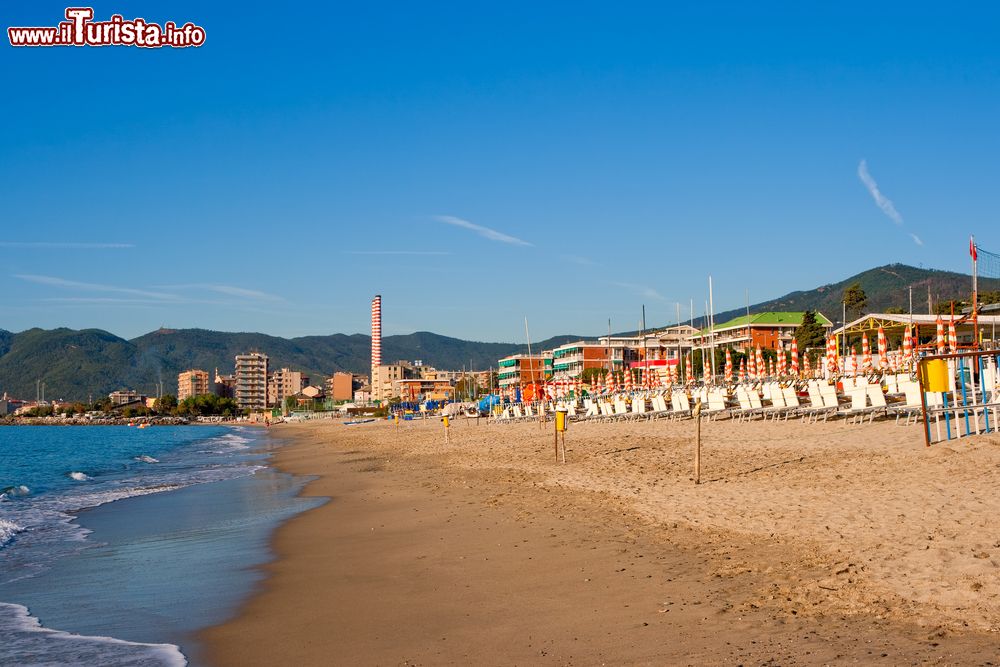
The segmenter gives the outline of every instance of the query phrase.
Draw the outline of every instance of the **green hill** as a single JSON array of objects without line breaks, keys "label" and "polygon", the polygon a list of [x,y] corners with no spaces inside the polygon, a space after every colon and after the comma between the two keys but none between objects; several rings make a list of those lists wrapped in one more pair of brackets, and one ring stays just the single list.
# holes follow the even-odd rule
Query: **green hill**
[{"label": "green hill", "polygon": [[[842,314],[841,303],[844,289],[858,282],[867,295],[869,312],[883,312],[891,306],[909,312],[909,288],[913,287],[913,309],[915,313],[928,313],[928,290],[933,303],[952,300],[969,300],[971,293],[971,276],[953,272],[918,268],[901,264],[893,264],[871,269],[836,283],[821,286],[811,290],[792,292],[776,299],[751,306],[752,312],[818,310],[833,321],[840,321]],[[719,323],[746,313],[744,307],[716,314],[715,321]],[[1000,290],[1000,280],[980,279],[979,291]]]},{"label": "green hill", "polygon": [[[256,349],[268,355],[271,369],[286,367],[306,372],[313,383],[321,382],[335,371],[348,371],[368,374],[370,364],[370,337],[358,334],[348,335],[312,336],[288,339],[257,333],[233,333],[194,329],[178,330],[160,329],[129,341],[100,330],[33,329],[15,334],[0,329],[0,390],[20,398],[35,398],[36,380],[44,381],[46,398],[82,400],[125,387],[155,395],[157,384],[162,381],[165,392],[175,393],[177,373],[194,367],[231,374],[236,354]],[[467,341],[425,332],[383,338],[383,358],[387,361],[421,359],[425,364],[446,369],[472,368],[481,369],[495,366],[498,358],[524,350],[524,345]],[[580,336],[562,336],[537,343],[540,349],[554,347]]]}]

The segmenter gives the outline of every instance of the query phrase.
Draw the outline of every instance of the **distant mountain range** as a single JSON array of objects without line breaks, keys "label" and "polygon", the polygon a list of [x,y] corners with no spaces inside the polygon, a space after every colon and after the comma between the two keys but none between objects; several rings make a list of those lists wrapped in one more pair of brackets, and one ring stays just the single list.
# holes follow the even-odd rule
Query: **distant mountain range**
[{"label": "distant mountain range", "polygon": [[[269,355],[271,368],[287,367],[307,372],[315,384],[339,370],[368,374],[370,361],[370,338],[365,335],[338,334],[287,339],[258,333],[232,333],[195,329],[175,330],[161,329],[128,341],[100,329],[74,330],[61,328],[53,330],[31,329],[17,334],[0,329],[0,391],[20,398],[35,398],[36,379],[46,383],[45,397],[80,401],[126,387],[153,395],[160,380],[166,393],[176,393],[176,374],[191,367],[231,374],[236,354],[256,349]],[[914,312],[927,312],[927,287],[934,301],[969,298],[971,278],[967,275],[895,264],[874,268],[837,283],[794,293],[750,306],[752,312],[779,310],[819,310],[832,320],[839,320],[842,292],[850,285],[859,282],[867,294],[869,311],[883,311],[889,307],[908,308],[908,287],[913,286]],[[388,337],[383,338],[383,360],[420,359],[426,364],[445,369],[490,368],[503,356],[526,350],[523,344],[474,342],[423,332]],[[584,337],[576,335],[563,335],[533,343],[533,350],[548,349]],[[717,324],[746,313],[742,308],[715,314]],[[1000,290],[1000,280],[980,280],[980,291]]]}]

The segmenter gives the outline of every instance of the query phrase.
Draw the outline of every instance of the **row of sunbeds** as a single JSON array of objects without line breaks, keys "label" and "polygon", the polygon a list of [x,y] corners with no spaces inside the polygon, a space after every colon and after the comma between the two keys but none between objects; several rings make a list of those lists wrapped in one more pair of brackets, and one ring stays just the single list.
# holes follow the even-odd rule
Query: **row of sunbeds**
[{"label": "row of sunbeds", "polygon": [[[910,424],[916,422],[923,412],[919,384],[904,375],[889,383],[890,401],[880,385],[865,382],[847,383],[843,394],[839,394],[834,386],[818,380],[811,380],[800,390],[793,385],[784,386],[778,382],[766,382],[754,387],[739,385],[730,396],[721,388],[701,388],[695,392],[695,401],[700,400],[699,414],[710,419],[729,418],[742,422],[760,419],[777,421],[798,418],[806,422],[827,421],[830,417],[843,418],[850,423],[870,422],[878,418],[895,418],[896,423]],[[494,418],[498,422],[509,422],[544,418],[559,408],[565,409],[570,419],[581,421],[628,421],[650,419],[680,419],[693,417],[692,398],[683,390],[669,392],[583,399],[582,405],[573,400],[522,406],[509,406]],[[928,410],[936,415],[945,410],[944,397],[939,393],[927,393]],[[993,408],[995,423],[997,417],[998,397],[994,396],[994,402],[982,401],[980,412]],[[953,412],[971,408],[952,405],[947,409]]]}]

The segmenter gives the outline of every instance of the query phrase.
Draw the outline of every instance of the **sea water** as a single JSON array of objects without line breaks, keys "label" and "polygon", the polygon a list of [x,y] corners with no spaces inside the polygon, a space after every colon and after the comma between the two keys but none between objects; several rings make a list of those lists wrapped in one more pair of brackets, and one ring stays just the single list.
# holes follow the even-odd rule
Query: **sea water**
[{"label": "sea water", "polygon": [[319,501],[296,497],[304,481],[267,468],[268,453],[279,444],[260,429],[207,426],[133,428],[123,426],[65,427],[0,427],[0,638],[0,664],[180,665],[199,662],[195,632],[229,618],[261,576],[255,567],[269,560],[268,537],[278,523]]}]

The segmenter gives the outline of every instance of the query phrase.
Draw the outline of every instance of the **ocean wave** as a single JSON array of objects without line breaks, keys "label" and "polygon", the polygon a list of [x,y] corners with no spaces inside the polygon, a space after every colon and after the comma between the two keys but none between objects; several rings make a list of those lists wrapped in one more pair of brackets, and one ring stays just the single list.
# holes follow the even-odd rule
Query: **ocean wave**
[{"label": "ocean wave", "polygon": [[153,457],[146,455],[135,456],[134,459],[136,461],[153,464],[154,463],[159,463],[159,460]]},{"label": "ocean wave", "polygon": [[19,496],[25,496],[31,493],[30,488],[24,485],[17,485],[15,486],[9,486],[1,490],[0,491],[0,501]]},{"label": "ocean wave", "polygon": [[77,481],[85,481],[91,479],[89,476],[84,473],[76,471],[68,473],[69,477]]},{"label": "ocean wave", "polygon": [[182,667],[187,665],[187,660],[178,646],[171,644],[152,644],[133,642],[107,637],[79,635],[46,628],[21,605],[0,603],[0,626],[4,631],[4,640],[0,645],[0,664],[112,664],[127,667],[145,665],[162,665],[166,667]]},{"label": "ocean wave", "polygon": [[15,535],[23,530],[23,528],[12,521],[4,519],[0,519],[0,548],[7,544]]}]

